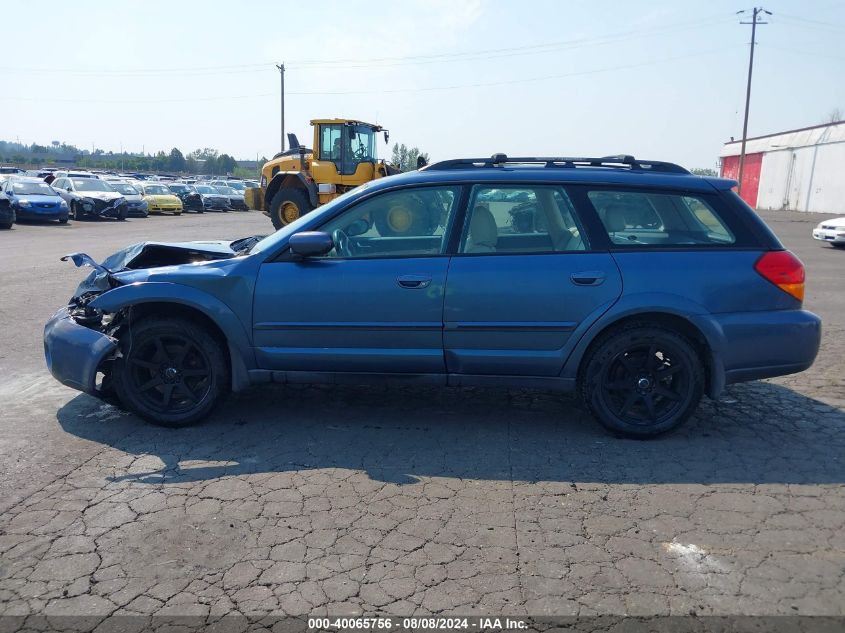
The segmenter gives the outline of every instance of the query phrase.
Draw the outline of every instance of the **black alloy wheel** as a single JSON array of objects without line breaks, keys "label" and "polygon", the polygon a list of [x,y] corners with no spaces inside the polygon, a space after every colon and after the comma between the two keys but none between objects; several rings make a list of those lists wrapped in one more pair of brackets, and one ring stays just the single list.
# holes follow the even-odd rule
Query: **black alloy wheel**
[{"label": "black alloy wheel", "polygon": [[649,437],[674,429],[686,420],[696,408],[703,392],[704,368],[696,350],[685,337],[671,330],[640,324],[635,324],[610,333],[597,343],[586,361],[581,383],[582,397],[593,414],[605,426],[611,430],[630,437]]},{"label": "black alloy wheel", "polygon": [[169,426],[182,426],[201,420],[215,407],[228,390],[228,365],[221,345],[206,329],[181,319],[148,319],[135,326],[121,338],[122,357],[117,359],[115,366],[115,388],[121,401],[129,408],[150,421]]}]

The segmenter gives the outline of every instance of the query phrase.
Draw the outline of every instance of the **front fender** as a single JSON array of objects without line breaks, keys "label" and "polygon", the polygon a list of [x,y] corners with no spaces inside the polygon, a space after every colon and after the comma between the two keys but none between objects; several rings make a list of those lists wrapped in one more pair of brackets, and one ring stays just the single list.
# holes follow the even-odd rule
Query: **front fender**
[{"label": "front fender", "polygon": [[718,397],[725,385],[724,354],[725,337],[721,327],[704,306],[679,295],[668,293],[640,293],[623,296],[586,330],[568,358],[560,377],[576,380],[581,362],[589,346],[601,332],[618,321],[638,314],[659,313],[679,317],[687,321],[702,334],[711,353],[708,359],[710,377],[708,395],[713,398]]},{"label": "front fender", "polygon": [[307,179],[302,172],[292,171],[279,171],[273,177],[268,185],[265,197],[265,209],[269,210],[272,199],[276,192],[284,186],[293,186],[294,181],[308,193],[310,203],[315,209],[319,204],[318,190],[314,182]]},{"label": "front fender", "polygon": [[254,354],[248,332],[241,321],[228,305],[212,295],[190,286],[166,282],[137,282],[110,290],[91,301],[90,306],[104,312],[112,313],[130,306],[156,302],[174,303],[195,309],[209,318],[220,328],[227,340],[232,364],[233,390],[239,390],[249,384],[246,371],[256,368]]}]

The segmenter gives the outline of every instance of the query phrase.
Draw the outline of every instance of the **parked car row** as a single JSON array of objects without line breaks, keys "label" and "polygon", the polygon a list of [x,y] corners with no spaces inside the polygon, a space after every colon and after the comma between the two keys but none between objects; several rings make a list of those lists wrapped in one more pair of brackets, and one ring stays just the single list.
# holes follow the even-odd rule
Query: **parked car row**
[{"label": "parked car row", "polygon": [[53,220],[66,224],[69,219],[80,220],[91,218],[123,220],[129,217],[145,218],[152,213],[168,213],[179,216],[184,210],[199,213],[206,211],[249,211],[243,195],[249,183],[237,180],[187,180],[139,179],[131,174],[97,174],[90,172],[73,170],[6,174],[0,181],[0,228],[9,228],[19,219]]}]

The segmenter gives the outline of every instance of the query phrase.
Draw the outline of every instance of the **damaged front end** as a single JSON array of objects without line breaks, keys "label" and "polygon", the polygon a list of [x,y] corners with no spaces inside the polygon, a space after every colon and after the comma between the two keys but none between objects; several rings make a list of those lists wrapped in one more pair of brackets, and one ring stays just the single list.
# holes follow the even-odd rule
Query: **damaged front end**
[{"label": "damaged front end", "polygon": [[98,297],[115,288],[144,280],[143,270],[228,259],[244,253],[261,238],[256,236],[234,241],[169,243],[161,242],[142,242],[117,252],[98,263],[85,253],[75,253],[62,257],[63,261],[71,261],[78,267],[88,266],[94,269],[79,286],[67,305],[55,313],[45,326],[44,337],[45,358],[51,374],[64,385],[103,398],[111,397],[111,371],[114,361],[120,354],[120,340],[129,328],[132,316],[132,305],[113,313],[105,313],[91,305]]}]

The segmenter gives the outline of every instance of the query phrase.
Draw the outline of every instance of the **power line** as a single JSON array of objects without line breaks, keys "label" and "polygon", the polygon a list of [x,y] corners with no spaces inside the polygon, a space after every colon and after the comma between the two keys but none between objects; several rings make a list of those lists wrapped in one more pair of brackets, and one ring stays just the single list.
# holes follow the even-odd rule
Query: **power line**
[{"label": "power line", "polygon": [[[444,91],[473,88],[491,87],[536,82],[624,70],[662,64],[680,60],[724,52],[726,48],[720,47],[682,55],[602,68],[518,79],[437,86],[366,90],[334,91],[286,91],[286,95],[311,96],[325,96],[390,94]],[[249,95],[234,95],[146,100],[142,99],[122,100],[50,98],[50,102],[77,103],[101,103],[116,104],[196,102],[277,97],[278,93],[261,93]],[[44,102],[42,98],[12,97],[0,95],[0,100]]]},{"label": "power line", "polygon": [[[517,56],[545,54],[578,47],[601,45],[643,37],[665,34],[673,34],[680,30],[699,28],[721,23],[730,18],[722,15],[642,29],[636,29],[600,36],[557,41],[538,44],[423,55],[335,60],[326,59],[294,60],[286,64],[286,69],[376,68],[397,66],[461,62]],[[0,72],[16,74],[29,73],[62,73],[82,75],[129,76],[153,75],[214,74],[238,74],[246,72],[263,72],[274,66],[274,61],[235,65],[171,68],[101,69],[57,68],[38,68],[0,67]]]},{"label": "power line", "polygon": [[764,46],[765,49],[775,50],[793,54],[803,55],[817,57],[845,61],[845,56],[831,55],[826,53],[802,50],[785,47],[769,44],[764,44],[758,43],[757,46]]},{"label": "power line", "polygon": [[794,16],[787,14],[783,14],[779,12],[778,14],[778,18],[783,18],[797,26],[803,25],[810,25],[822,27],[839,31],[845,31],[845,25],[815,20],[798,16]]}]

